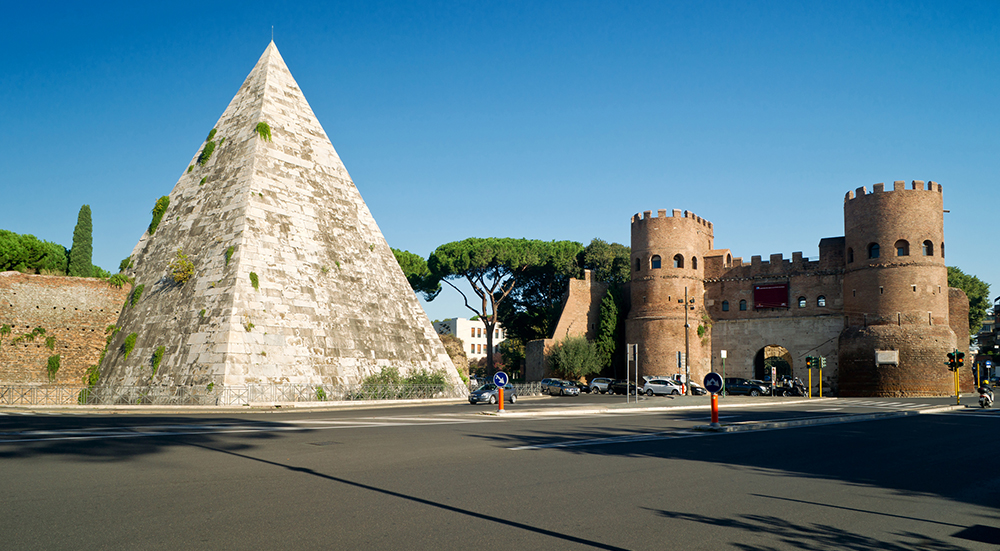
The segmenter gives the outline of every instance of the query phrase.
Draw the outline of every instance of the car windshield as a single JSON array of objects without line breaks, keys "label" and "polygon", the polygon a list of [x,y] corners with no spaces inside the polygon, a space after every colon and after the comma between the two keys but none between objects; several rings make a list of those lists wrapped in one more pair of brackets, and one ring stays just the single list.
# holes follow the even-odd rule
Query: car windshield
[{"label": "car windshield", "polygon": [[476,390],[476,392],[489,391],[496,390],[496,385],[491,383],[490,383],[483,385]]}]

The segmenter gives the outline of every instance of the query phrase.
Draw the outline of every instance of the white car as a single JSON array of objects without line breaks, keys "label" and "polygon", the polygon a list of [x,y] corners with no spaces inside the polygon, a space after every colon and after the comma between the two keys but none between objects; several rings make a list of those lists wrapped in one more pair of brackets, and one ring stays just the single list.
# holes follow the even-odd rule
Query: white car
[{"label": "white car", "polygon": [[645,385],[643,387],[643,391],[647,396],[660,395],[679,395],[683,393],[681,385],[671,379],[663,378],[654,378],[646,381]]}]

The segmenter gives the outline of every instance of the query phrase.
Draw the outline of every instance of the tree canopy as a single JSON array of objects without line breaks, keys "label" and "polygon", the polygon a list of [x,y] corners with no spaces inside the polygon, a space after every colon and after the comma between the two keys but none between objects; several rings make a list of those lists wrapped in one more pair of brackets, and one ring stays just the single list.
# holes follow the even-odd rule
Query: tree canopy
[{"label": "tree canopy", "polygon": [[67,268],[67,252],[64,246],[54,243],[40,240],[29,234],[19,234],[5,230],[0,230],[0,271],[18,271],[26,273],[38,273],[56,275],[65,275]]},{"label": "tree canopy", "polygon": [[549,353],[549,365],[552,370],[568,378],[576,379],[600,372],[603,367],[596,344],[587,341],[585,337],[567,337],[566,339],[555,344]]},{"label": "tree canopy", "polygon": [[427,261],[421,257],[408,251],[391,248],[392,251],[406,278],[415,292],[422,293],[427,300],[433,300],[441,290],[440,283],[432,278],[428,266]]},{"label": "tree canopy", "polygon": [[963,290],[969,299],[969,326],[970,334],[974,335],[978,333],[986,316],[986,310],[990,306],[989,297],[989,284],[984,282],[975,276],[966,274],[956,267],[947,267],[948,275],[948,285]]},{"label": "tree canopy", "polygon": [[92,263],[92,227],[91,210],[89,205],[83,205],[79,211],[77,223],[74,229],[72,247],[69,252],[68,272],[70,276],[91,277],[94,271]]},{"label": "tree canopy", "polygon": [[584,249],[581,261],[582,268],[592,270],[591,277],[596,281],[622,285],[629,282],[631,277],[630,268],[630,247],[615,243],[608,243],[595,237],[588,246]]}]

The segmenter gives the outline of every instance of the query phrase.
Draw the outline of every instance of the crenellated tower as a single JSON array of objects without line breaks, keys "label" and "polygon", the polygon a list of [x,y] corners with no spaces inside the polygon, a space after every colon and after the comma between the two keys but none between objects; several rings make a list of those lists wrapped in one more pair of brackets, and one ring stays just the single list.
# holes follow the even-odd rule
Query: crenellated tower
[{"label": "crenellated tower", "polygon": [[[713,228],[711,223],[691,212],[674,209],[669,217],[663,208],[654,217],[650,211],[634,215],[631,222],[631,308],[626,324],[626,341],[640,344],[640,374],[659,375],[677,373],[677,353],[685,351],[685,307],[689,326],[687,331],[691,377],[699,382],[710,369],[710,345],[707,322],[700,332],[699,327],[707,318],[704,302],[704,257],[713,247]],[[685,288],[689,300],[685,305]]]},{"label": "crenellated tower", "polygon": [[[846,194],[844,208],[845,232],[844,312],[845,328],[839,337],[840,394],[858,396],[948,395],[954,389],[953,374],[944,367],[947,352],[967,345],[967,338],[958,338],[949,321],[949,292],[944,255],[943,208],[942,186],[934,182],[913,181],[909,187],[902,181],[896,181],[892,190],[886,190],[884,184],[875,184],[870,192],[863,187]],[[886,351],[877,358],[876,351]]]}]

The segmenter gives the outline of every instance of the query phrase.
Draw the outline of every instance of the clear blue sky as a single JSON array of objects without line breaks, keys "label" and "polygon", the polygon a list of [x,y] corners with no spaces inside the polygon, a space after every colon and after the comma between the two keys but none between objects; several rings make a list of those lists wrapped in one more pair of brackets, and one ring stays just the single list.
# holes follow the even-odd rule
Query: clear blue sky
[{"label": "clear blue sky", "polygon": [[[135,3],[22,2],[5,4],[0,75],[0,160],[0,227],[70,246],[78,208],[89,203],[94,215],[94,263],[114,272],[144,232],[155,198],[168,193],[272,37],[275,42],[392,246],[426,256],[439,244],[469,237],[501,236],[588,241],[595,237],[628,244],[630,215],[660,208],[688,209],[715,223],[716,246],[743,257],[799,251],[816,258],[820,238],[843,235],[843,196],[850,189],[895,180],[936,180],[945,188],[947,262],[992,284],[991,296],[1000,296],[997,246],[1000,44],[1000,4],[996,3],[924,2],[571,2],[205,2]],[[448,288],[426,308],[431,319],[470,315]]]}]

